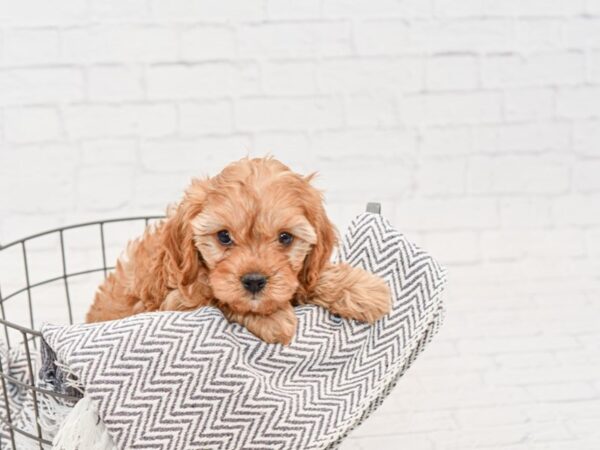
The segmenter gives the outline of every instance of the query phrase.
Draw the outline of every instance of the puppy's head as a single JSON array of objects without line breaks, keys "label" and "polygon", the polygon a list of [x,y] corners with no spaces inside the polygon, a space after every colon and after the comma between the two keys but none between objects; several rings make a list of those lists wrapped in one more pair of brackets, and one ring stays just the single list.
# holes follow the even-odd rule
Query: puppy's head
[{"label": "puppy's head", "polygon": [[244,159],[230,165],[214,178],[205,180],[194,180],[178,209],[182,222],[177,228],[189,227],[182,239],[192,239],[196,255],[187,257],[197,258],[206,268],[209,283],[216,298],[237,313],[271,314],[293,298],[295,294],[306,295],[312,290],[324,265],[329,260],[335,241],[335,232],[323,209],[321,194],[309,184],[311,177],[303,177],[290,171],[285,165],[271,158],[261,159]]}]

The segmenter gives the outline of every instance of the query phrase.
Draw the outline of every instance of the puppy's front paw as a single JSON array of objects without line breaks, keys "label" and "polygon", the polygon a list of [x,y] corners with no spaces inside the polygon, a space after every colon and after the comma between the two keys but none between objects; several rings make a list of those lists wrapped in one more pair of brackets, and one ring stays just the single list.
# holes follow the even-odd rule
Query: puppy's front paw
[{"label": "puppy's front paw", "polygon": [[321,295],[329,297],[328,308],[333,312],[343,317],[370,323],[374,322],[390,312],[391,304],[390,292],[387,283],[381,278],[361,269],[352,267],[345,264],[333,265],[328,269],[336,272],[331,280],[327,280],[327,274],[323,274],[325,283],[321,287]]},{"label": "puppy's front paw", "polygon": [[290,343],[295,333],[297,325],[297,319],[293,307],[291,306],[279,310],[269,315],[249,315],[245,317],[244,324],[246,328],[259,338],[268,343],[280,343],[286,345]]},{"label": "puppy's front paw", "polygon": [[357,318],[369,323],[373,323],[389,313],[391,309],[391,296],[388,284],[381,278],[372,274],[368,273],[366,274],[371,278],[369,292],[369,300],[362,313],[362,318]]}]

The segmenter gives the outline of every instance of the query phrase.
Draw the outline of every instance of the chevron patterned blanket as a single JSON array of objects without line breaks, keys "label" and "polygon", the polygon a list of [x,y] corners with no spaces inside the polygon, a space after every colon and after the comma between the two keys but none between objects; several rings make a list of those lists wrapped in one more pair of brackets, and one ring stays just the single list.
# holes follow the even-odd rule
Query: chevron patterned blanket
[{"label": "chevron patterned blanket", "polygon": [[444,271],[432,257],[411,243],[379,215],[366,213],[355,218],[344,238],[339,258],[382,276],[390,285],[393,297],[393,311],[374,325],[342,320],[323,309],[312,305],[297,308],[299,323],[297,334],[290,346],[265,344],[239,325],[229,323],[217,309],[207,307],[193,312],[168,312],[143,314],[118,321],[67,326],[44,325],[42,334],[60,362],[76,373],[118,449],[335,449],[345,436],[377,408],[436,331],[443,317],[441,295],[445,282]]}]

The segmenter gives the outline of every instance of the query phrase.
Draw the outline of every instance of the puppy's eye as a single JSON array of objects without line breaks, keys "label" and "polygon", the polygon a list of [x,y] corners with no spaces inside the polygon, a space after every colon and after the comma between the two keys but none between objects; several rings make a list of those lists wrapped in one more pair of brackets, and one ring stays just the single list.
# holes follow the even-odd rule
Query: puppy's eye
[{"label": "puppy's eye", "polygon": [[293,241],[293,237],[290,233],[286,232],[281,232],[279,235],[278,240],[281,244],[285,246],[289,246],[292,242]]},{"label": "puppy's eye", "polygon": [[228,231],[226,230],[222,230],[217,233],[217,238],[222,245],[229,246],[233,244],[233,241]]}]

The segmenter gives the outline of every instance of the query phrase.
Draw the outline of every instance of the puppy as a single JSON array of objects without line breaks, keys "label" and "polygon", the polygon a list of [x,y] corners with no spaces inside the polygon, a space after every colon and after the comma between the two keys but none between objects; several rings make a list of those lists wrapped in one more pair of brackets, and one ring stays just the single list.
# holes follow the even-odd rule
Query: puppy
[{"label": "puppy", "polygon": [[207,305],[217,306],[230,321],[238,322],[266,342],[289,344],[296,330],[295,305],[310,303],[320,305],[343,317],[372,323],[387,313],[390,307],[390,295],[386,282],[363,270],[344,264],[331,264],[330,259],[336,240],[336,233],[324,210],[321,194],[310,183],[313,176],[304,177],[294,173],[283,164],[273,158],[255,159],[245,158],[228,166],[217,176],[207,179],[194,179],[180,202],[169,210],[165,219],[157,225],[148,227],[143,236],[129,243],[127,249],[117,262],[115,269],[98,289],[86,318],[88,322],[112,320],[143,312],[162,310],[191,310]]}]

